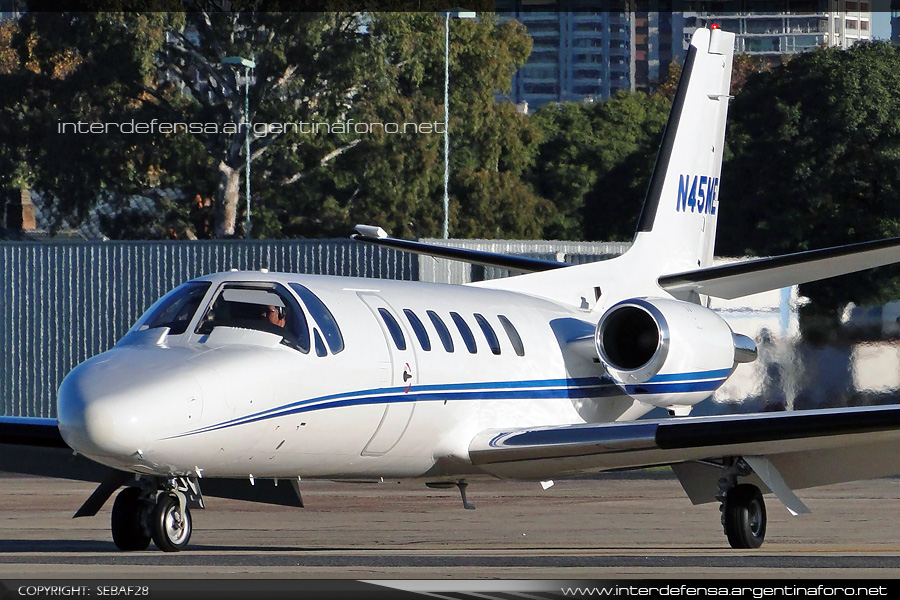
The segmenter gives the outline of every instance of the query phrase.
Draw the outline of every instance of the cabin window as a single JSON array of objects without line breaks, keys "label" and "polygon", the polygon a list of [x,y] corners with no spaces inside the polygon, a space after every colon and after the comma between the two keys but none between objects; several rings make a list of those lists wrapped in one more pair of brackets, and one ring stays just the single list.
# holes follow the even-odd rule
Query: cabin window
[{"label": "cabin window", "polygon": [[168,293],[148,311],[149,315],[141,326],[140,330],[166,327],[170,329],[170,335],[176,335],[183,334],[192,319],[211,284],[207,282],[187,282]]},{"label": "cabin window", "polygon": [[310,351],[310,334],[305,315],[297,302],[282,286],[272,283],[254,283],[226,283],[218,290],[215,298],[197,326],[196,333],[205,335],[211,333],[215,327],[229,327],[258,330],[282,336],[283,344],[306,353]]},{"label": "cabin window", "polygon": [[399,324],[390,312],[384,308],[379,308],[378,311],[382,318],[397,348],[402,351],[406,350],[406,342],[405,337]]},{"label": "cabin window", "polygon": [[289,285],[297,294],[306,306],[309,311],[311,316],[321,329],[322,334],[332,354],[336,354],[340,352],[344,349],[344,342],[341,331],[332,313],[318,296],[301,284],[293,283]]},{"label": "cabin window", "polygon": [[488,344],[491,350],[494,355],[499,355],[501,351],[499,340],[491,326],[483,315],[476,313],[474,315],[476,321],[482,330]]},{"label": "cabin window", "polygon": [[454,350],[454,346],[452,338],[448,329],[444,322],[436,312],[429,310],[427,313],[435,328],[444,348],[448,353],[452,353]]},{"label": "cabin window", "polygon": [[416,314],[411,309],[404,309],[404,312],[421,346],[424,351],[431,351],[431,343],[427,332],[423,324]]},{"label": "cabin window", "polygon": [[498,315],[498,318],[506,333],[515,351],[518,356],[524,356],[525,354],[524,346],[521,338],[517,330],[508,318],[503,315]]},{"label": "cabin window", "polygon": [[451,312],[450,314],[460,333],[469,352],[473,354],[477,352],[476,342],[471,330],[461,315],[455,312]]}]

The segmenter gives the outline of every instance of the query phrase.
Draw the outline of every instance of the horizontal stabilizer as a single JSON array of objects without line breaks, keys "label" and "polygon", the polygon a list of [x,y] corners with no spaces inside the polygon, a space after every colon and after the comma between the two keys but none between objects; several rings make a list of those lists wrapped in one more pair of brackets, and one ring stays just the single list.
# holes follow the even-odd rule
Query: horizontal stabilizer
[{"label": "horizontal stabilizer", "polygon": [[460,248],[449,247],[412,241],[402,240],[390,237],[381,228],[372,226],[359,225],[355,228],[358,233],[351,235],[351,239],[407,252],[486,266],[515,270],[527,273],[544,271],[571,266],[567,263]]},{"label": "horizontal stabilizer", "polygon": [[658,281],[660,286],[667,291],[676,295],[692,291],[718,298],[732,299],[767,291],[856,272],[866,269],[900,262],[900,238],[887,239],[803,252],[775,257],[757,259],[699,269],[660,277]]}]

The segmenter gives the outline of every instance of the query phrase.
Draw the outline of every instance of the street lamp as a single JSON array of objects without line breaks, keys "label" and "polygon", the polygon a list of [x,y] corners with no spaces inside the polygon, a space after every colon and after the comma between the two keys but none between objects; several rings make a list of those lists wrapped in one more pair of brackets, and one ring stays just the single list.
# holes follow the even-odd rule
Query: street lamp
[{"label": "street lamp", "polygon": [[245,92],[244,119],[246,128],[245,137],[245,191],[247,207],[246,208],[246,239],[250,241],[251,217],[250,174],[250,161],[251,163],[250,150],[249,94],[250,70],[255,68],[256,64],[253,60],[235,56],[222,58],[222,64],[239,67],[240,66],[244,67],[245,83]]},{"label": "street lamp", "polygon": [[444,13],[445,19],[445,71],[444,94],[444,191],[443,207],[444,217],[442,236],[444,240],[449,238],[449,195],[448,191],[449,181],[449,43],[450,21],[451,15],[460,18],[475,19],[476,13],[471,11],[451,10]]}]

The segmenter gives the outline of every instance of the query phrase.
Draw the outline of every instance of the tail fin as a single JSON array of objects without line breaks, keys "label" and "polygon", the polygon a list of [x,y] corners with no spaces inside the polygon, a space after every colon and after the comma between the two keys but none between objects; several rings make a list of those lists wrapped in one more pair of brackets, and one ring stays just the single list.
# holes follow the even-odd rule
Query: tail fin
[{"label": "tail fin", "polygon": [[417,252],[535,272],[519,277],[498,279],[472,284],[479,287],[517,291],[597,310],[607,307],[616,301],[641,295],[660,295],[658,278],[676,273],[684,274],[712,264],[718,208],[718,196],[735,36],[717,29],[698,29],[693,37],[666,128],[632,248],[617,259],[560,268],[556,265],[480,253],[427,249],[424,245],[386,240],[384,235],[373,228],[363,228],[357,239]]},{"label": "tail fin", "polygon": [[698,29],[693,36],[663,138],[636,233],[634,251],[647,252],[661,258],[666,257],[665,262],[692,268],[709,266],[712,262],[718,209],[718,196],[729,95],[735,34],[716,29]]}]

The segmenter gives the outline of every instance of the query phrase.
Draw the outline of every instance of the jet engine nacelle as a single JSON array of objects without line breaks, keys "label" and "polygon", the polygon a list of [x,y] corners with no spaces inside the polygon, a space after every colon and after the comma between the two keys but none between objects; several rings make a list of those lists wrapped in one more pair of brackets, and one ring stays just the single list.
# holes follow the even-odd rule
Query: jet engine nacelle
[{"label": "jet engine nacelle", "polygon": [[688,414],[691,405],[708,397],[723,384],[738,362],[748,362],[755,359],[755,343],[745,336],[734,334],[729,325],[715,312],[699,305],[671,299],[657,298],[634,298],[617,303],[600,318],[595,334],[595,344],[600,360],[610,376],[626,393],[643,402],[668,409],[675,414]]}]

